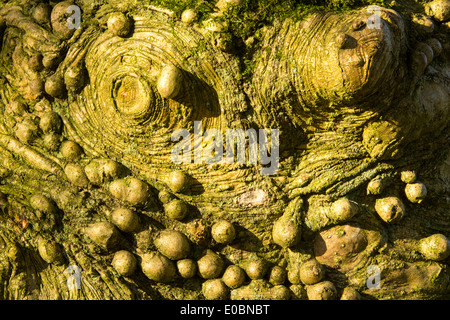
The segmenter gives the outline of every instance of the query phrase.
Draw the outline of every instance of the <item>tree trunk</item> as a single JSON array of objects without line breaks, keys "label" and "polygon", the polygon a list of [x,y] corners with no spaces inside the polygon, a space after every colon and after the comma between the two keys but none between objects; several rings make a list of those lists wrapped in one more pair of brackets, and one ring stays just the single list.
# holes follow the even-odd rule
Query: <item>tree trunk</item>
[{"label": "tree trunk", "polygon": [[0,4],[0,299],[431,299],[447,297],[450,291],[450,225],[449,220],[450,154],[449,1],[428,1],[423,5],[413,1],[386,2],[385,7],[369,6],[371,1],[316,1],[315,5],[293,2],[238,0],[213,2],[197,1],[106,1],[46,2],[18,0]]}]

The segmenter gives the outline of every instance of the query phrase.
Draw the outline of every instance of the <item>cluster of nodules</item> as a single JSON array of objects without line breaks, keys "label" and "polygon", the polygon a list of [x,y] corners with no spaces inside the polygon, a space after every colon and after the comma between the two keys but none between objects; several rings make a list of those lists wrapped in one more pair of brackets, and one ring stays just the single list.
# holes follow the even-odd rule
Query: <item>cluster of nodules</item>
[{"label": "cluster of nodules", "polygon": [[434,38],[430,38],[423,42],[418,42],[416,45],[412,54],[411,62],[411,66],[413,71],[417,76],[423,74],[427,66],[432,62],[433,58],[439,56],[442,50],[442,45],[438,40]]},{"label": "cluster of nodules", "polygon": [[[271,265],[263,259],[259,258],[249,260],[244,266],[232,265],[226,267],[221,277],[205,281],[202,287],[203,295],[208,299],[225,299],[230,298],[234,300],[253,300],[257,299],[272,300],[302,299],[319,300],[333,300],[339,297],[338,290],[332,282],[325,279],[326,272],[324,266],[319,263],[314,259],[302,263],[299,267],[292,271],[285,268],[279,265]],[[357,291],[350,288],[347,288],[342,291],[341,299],[346,300],[360,299],[360,295]]]},{"label": "cluster of nodules", "polygon": [[15,100],[9,103],[5,106],[4,119],[5,124],[10,128],[17,139],[21,142],[25,144],[41,147],[49,151],[58,151],[61,147],[61,154],[64,148],[61,144],[63,140],[62,133],[63,127],[63,123],[59,115],[55,112],[51,110],[50,105],[43,100],[35,105],[35,111],[31,111],[26,103]]},{"label": "cluster of nodules", "polygon": [[[338,298],[338,291],[331,281],[324,280],[325,274],[325,267],[313,259],[302,264],[292,272],[288,272],[283,266],[272,265],[267,261],[256,256],[241,265],[229,263],[223,256],[210,249],[205,249],[200,256],[196,255],[192,244],[187,237],[181,231],[165,229],[158,231],[147,230],[139,231],[139,219],[137,215],[128,209],[118,208],[111,213],[110,222],[100,222],[90,225],[86,230],[86,234],[97,244],[105,248],[114,249],[120,241],[120,231],[135,233],[138,247],[135,253],[125,250],[119,250],[114,253],[111,264],[119,274],[125,277],[131,277],[137,272],[141,272],[152,281],[165,284],[196,277],[202,280],[202,293],[204,298],[210,300],[235,299],[266,299],[277,300],[295,298],[301,299],[326,300]],[[233,224],[224,220],[219,220],[213,224],[211,232],[213,238],[217,243],[228,244],[232,242],[235,236],[235,230]],[[342,293],[341,299],[359,299],[361,295],[357,291],[347,287]]]},{"label": "cluster of nodules", "polygon": [[111,159],[103,158],[86,159],[80,160],[84,150],[75,142],[68,140],[61,145],[61,154],[67,161],[64,171],[68,180],[74,185],[81,188],[87,188],[92,186],[99,187],[106,187],[110,194],[121,202],[131,206],[144,207],[151,201],[152,194],[151,187],[145,182],[130,175],[130,170],[122,164]]},{"label": "cluster of nodules", "polygon": [[[114,250],[121,247],[124,233],[133,235],[136,243],[136,250],[119,250],[114,253],[111,264],[120,275],[127,277],[132,276],[137,271],[138,267],[147,278],[159,283],[168,283],[182,279],[188,279],[196,276],[205,280],[202,287],[203,296],[208,299],[222,299],[230,297],[230,288],[236,288],[242,285],[246,279],[243,269],[233,265],[226,268],[226,261],[222,256],[207,248],[201,257],[194,259],[194,243],[183,233],[177,230],[169,229],[155,230],[151,227],[145,227],[135,207],[143,207],[152,195],[151,187],[143,181],[130,177],[111,180],[108,188],[110,193],[124,205],[117,207],[108,214],[108,221],[92,223],[85,228],[84,232],[95,244],[108,251]],[[187,192],[191,182],[190,176],[179,170],[174,170],[167,175],[165,182],[170,191],[161,190],[158,196],[164,207],[164,211],[168,219],[184,222],[189,210],[188,204],[180,199],[176,198],[174,194]],[[210,233],[215,243],[225,245],[229,244],[235,239],[236,233],[234,225],[230,222],[223,220],[219,220],[212,225]],[[96,159],[90,162],[84,169],[85,179],[91,183],[105,183],[101,179],[105,178],[105,161]],[[247,271],[250,277],[263,277],[250,265]]]},{"label": "cluster of nodules", "polygon": [[[375,206],[375,210],[383,221],[390,224],[400,221],[405,216],[405,207],[401,199],[396,196],[390,196],[386,197],[381,197],[376,199]],[[425,198],[427,194],[427,189],[424,183],[417,181],[417,175],[415,171],[406,170],[401,172],[401,179],[406,185],[404,189],[404,193],[407,199],[411,202],[417,204],[421,203]],[[367,194],[376,196],[382,194],[386,186],[386,182],[382,179],[376,178],[371,180],[367,186]]]},{"label": "cluster of nodules", "polygon": [[[29,85],[31,95],[35,100],[46,95],[50,97],[62,99],[66,97],[67,92],[77,93],[85,85],[86,71],[83,60],[62,68],[57,67],[63,59],[63,50],[52,52],[38,52],[31,54],[28,63],[30,70],[36,73],[36,76],[31,78]],[[51,27],[52,32],[62,41],[67,40],[75,33],[76,28],[69,26],[69,18],[75,11],[68,9],[75,4],[69,1],[61,1],[52,8],[49,4],[43,3],[38,4],[33,10],[32,17],[35,22],[43,26]],[[110,14],[107,24],[108,30],[115,35],[122,37],[126,36],[131,32],[132,24],[132,20],[120,12]],[[82,17],[77,17],[81,21]]]},{"label": "cluster of nodules", "polygon": [[352,288],[348,287],[339,292],[333,282],[326,280],[326,268],[316,260],[312,259],[299,264],[296,268],[287,269],[279,265],[271,265],[263,259],[259,258],[249,260],[244,266],[233,265],[229,265],[223,273],[221,278],[210,280],[203,283],[203,294],[208,299],[222,299],[229,298],[239,300],[253,300],[257,299],[272,300],[302,299],[317,300],[333,300],[339,298],[343,300],[355,300],[361,298],[360,294]]},{"label": "cluster of nodules", "polygon": [[[36,74],[30,78],[29,89],[32,99],[38,99],[46,95],[55,98],[64,98],[68,91],[77,91],[82,88],[85,82],[85,69],[82,63],[67,67],[65,70],[59,70],[58,66],[64,58],[62,55],[64,50],[52,50],[48,52],[38,52],[41,48],[33,48],[38,51],[31,53],[28,62],[29,69]],[[71,15],[69,8],[74,3],[67,1],[57,3],[54,7],[45,3],[39,3],[32,11],[31,18],[38,24],[47,29],[50,29],[59,41],[63,41],[69,39],[77,29],[69,27],[68,19]],[[57,43],[51,44],[57,46]],[[57,71],[52,71],[58,69]]]},{"label": "cluster of nodules", "polygon": [[[65,255],[62,246],[50,236],[47,234],[54,228],[57,223],[59,209],[55,202],[50,198],[45,195],[38,193],[31,196],[28,200],[29,206],[33,212],[34,216],[35,217],[27,216],[27,220],[33,222],[33,219],[37,220],[41,223],[32,223],[33,230],[40,233],[36,239],[38,252],[42,259],[49,264],[60,265],[64,264],[66,261]],[[0,191],[0,209],[3,210],[10,205],[7,195]],[[21,225],[22,228],[27,226]]]},{"label": "cluster of nodules", "polygon": [[[112,211],[108,221],[93,223],[86,228],[85,232],[92,241],[103,248],[110,250],[117,248],[121,240],[121,232],[131,233],[135,236],[137,248],[134,253],[127,250],[115,251],[111,264],[119,274],[126,277],[132,276],[139,268],[146,277],[158,283],[169,283],[174,281],[198,277],[204,280],[202,287],[202,293],[206,299],[222,299],[229,298],[231,288],[237,288],[243,285],[246,279],[245,270],[235,265],[226,266],[226,260],[219,254],[210,249],[205,249],[201,257],[194,258],[194,245],[185,234],[177,230],[165,229],[156,231],[151,228],[142,228],[138,214],[133,210],[122,206]],[[235,239],[236,233],[234,225],[226,220],[218,220],[211,226],[211,235],[215,243],[225,245],[230,243]],[[249,264],[246,273],[251,277],[260,278],[266,273]],[[173,212],[168,212],[167,204],[173,203],[171,199],[166,205],[165,210],[170,218],[182,220],[180,215],[173,216]],[[164,192],[162,198],[166,196],[168,192]]]},{"label": "cluster of nodules", "polygon": [[[442,234],[434,234],[420,240],[418,250],[426,260],[440,261],[446,259],[450,254],[450,243],[446,236]],[[396,196],[381,197],[376,199],[374,208],[376,212],[382,220],[389,224],[398,223],[406,214],[405,206],[400,197]],[[403,193],[407,200],[413,204],[420,204],[426,197],[428,192],[424,183],[417,180],[417,173],[412,170],[405,170],[400,172],[400,178],[404,185]],[[386,186],[386,180],[375,178],[368,183],[367,188],[367,194],[376,196],[382,194]]]},{"label": "cluster of nodules", "polygon": [[[397,223],[406,216],[406,207],[402,200],[403,196],[393,195],[388,195],[388,190],[389,182],[382,178],[377,177],[368,182],[366,193],[375,197],[374,210],[380,219],[389,225]],[[446,259],[450,254],[450,243],[446,236],[442,234],[435,234],[419,240],[418,250],[426,260],[440,261]],[[417,180],[417,173],[412,170],[405,170],[400,172],[400,179],[404,184],[403,195],[411,204],[420,204],[426,197],[428,192],[424,183]],[[357,214],[359,208],[357,204],[343,197],[332,204],[330,212],[330,218],[335,222],[343,222],[348,221]]]},{"label": "cluster of nodules", "polygon": [[[370,241],[379,241],[369,235],[370,231],[360,227],[355,223],[361,211],[362,206],[355,201],[345,196],[324,207],[318,214],[323,216],[311,218],[307,218],[311,224],[311,219],[321,219],[319,230],[328,226],[332,227],[321,230],[314,240],[314,254],[317,262],[345,272],[351,270],[365,260],[370,253],[371,247]],[[402,189],[400,193],[392,184],[392,178],[385,176],[377,176],[368,183],[366,192],[372,207],[367,208],[369,212],[374,214],[374,218],[381,220],[386,225],[398,223],[406,214],[406,207],[403,201],[407,200],[413,205],[419,205],[426,199],[427,189],[424,183],[418,180],[416,172],[411,170],[404,170],[399,173]],[[288,206],[284,213],[273,225],[272,234],[273,242],[284,248],[295,247],[302,239],[301,229],[304,222],[300,215],[302,211],[302,200],[293,200]],[[417,240],[415,248],[423,260],[442,261],[450,257],[450,242],[444,234],[436,233]],[[333,283],[320,281],[316,287],[331,293],[330,298],[337,298]],[[308,285],[306,290],[312,290]],[[306,285],[312,284],[302,281]]]},{"label": "cluster of nodules", "polygon": [[[434,234],[419,241],[419,251],[425,259],[439,261],[446,259],[450,254],[450,243],[446,236],[442,234]],[[392,196],[377,199],[375,203],[375,210],[384,221],[388,223],[396,223],[405,216],[405,207],[399,197]],[[409,170],[405,170],[400,173],[400,178],[403,183],[405,183],[404,194],[408,201],[414,204],[420,204],[425,198],[428,192],[425,184],[417,180],[417,175],[415,171]],[[383,180],[373,180],[368,184],[367,191],[368,194],[380,194],[383,190]]]},{"label": "cluster of nodules", "polygon": [[121,164],[113,160],[104,158],[96,158],[92,159],[87,162],[83,158],[84,150],[77,142],[70,140],[66,140],[61,143],[60,154],[65,160],[64,170],[67,180],[77,187],[83,188],[87,188],[91,186],[102,186],[109,183],[109,190],[115,197],[128,202],[133,205],[147,201],[149,194],[149,186],[144,182],[138,179],[132,177],[128,177],[129,170]]},{"label": "cluster of nodules", "polygon": [[[40,98],[46,95],[49,97],[62,99],[65,98],[67,92],[78,92],[83,86],[85,82],[85,66],[81,64],[67,68],[63,75],[59,72],[56,72],[48,76],[44,82],[41,77],[36,77],[29,85],[32,97],[36,99]],[[42,54],[38,53],[30,58],[30,66],[36,71],[40,71],[45,64],[40,63],[43,61]]]},{"label": "cluster of nodules", "polygon": [[[232,9],[233,7],[241,5],[242,0],[218,0],[215,6],[217,11],[212,14],[210,18],[202,22],[202,26],[207,30],[213,32],[214,38],[213,42],[216,48],[224,52],[230,53],[233,51],[235,44],[231,35],[227,30],[228,28],[227,21],[220,17],[228,10]],[[189,25],[194,24],[197,19],[197,14],[195,10],[189,8],[184,11],[181,16],[181,21]]]},{"label": "cluster of nodules", "polygon": [[[84,86],[86,74],[85,67],[81,62],[80,64],[67,68],[64,73],[58,71],[48,76],[44,82],[40,77],[35,78],[30,84],[30,90],[31,94],[35,99],[43,97],[46,95],[49,97],[61,99],[65,98],[68,91],[71,92],[77,92]],[[30,66],[35,66],[33,71],[39,71],[43,65],[39,61],[43,61],[42,54],[38,53],[30,58],[36,63],[30,61]]]},{"label": "cluster of nodules", "polygon": [[[202,23],[203,27],[217,35],[214,42],[217,48],[226,52],[231,50],[233,45],[231,37],[226,31],[227,27],[226,22],[219,18],[228,10],[233,7],[241,4],[242,0],[219,0],[216,4],[217,11],[212,14],[210,18]],[[116,12],[109,15],[107,25],[109,31],[116,36],[125,37],[129,36],[133,25],[132,20],[124,14],[120,12]],[[199,16],[196,10],[192,8],[188,8],[181,13],[180,20],[187,25],[195,25]]]},{"label": "cluster of nodules", "polygon": [[[29,84],[31,95],[36,99],[47,95],[54,98],[65,98],[68,92],[76,93],[84,86],[87,74],[83,61],[57,69],[59,64],[63,59],[61,52],[41,53],[40,52],[30,55],[29,64],[31,70],[36,73],[36,77],[32,77]],[[35,21],[40,24],[50,26],[55,34],[62,40],[66,40],[70,38],[76,29],[72,28],[68,28],[68,9],[73,3],[69,1],[64,1],[57,4],[52,8],[50,5],[42,3],[35,7],[32,16]],[[118,12],[109,13],[106,25],[108,31],[115,36],[124,38],[132,35],[133,25],[133,19],[125,13]],[[192,9],[186,9],[181,16],[181,21],[189,25],[195,22],[197,18],[197,13]],[[232,1],[219,1],[217,5],[220,10],[218,14],[231,5],[236,5],[241,2],[234,0]],[[216,45],[224,50],[230,45],[230,41],[229,37],[221,36]],[[210,27],[214,22],[212,20],[206,23],[206,29],[217,33],[223,36],[222,27]],[[172,88],[173,91],[178,88]],[[174,97],[173,93],[170,98]]]},{"label": "cluster of nodules", "polygon": [[[337,297],[337,290],[331,282],[323,280],[324,268],[314,260],[314,265],[307,263],[293,274],[289,275],[285,267],[274,265],[256,255],[241,265],[230,263],[225,257],[209,248],[203,246],[203,253],[199,255],[194,243],[183,232],[169,228],[157,230],[151,227],[144,227],[137,211],[129,207],[142,205],[142,190],[145,182],[132,178],[134,182],[117,179],[108,184],[111,194],[129,206],[119,206],[107,215],[108,221],[92,223],[85,228],[85,234],[97,245],[109,251],[121,248],[120,244],[123,238],[123,233],[133,234],[137,248],[130,250],[119,249],[114,254],[111,264],[119,274],[125,277],[131,277],[137,272],[142,272],[147,278],[158,283],[170,283],[195,277],[202,279],[202,293],[205,299],[276,299],[305,298],[305,293],[309,299],[329,299]],[[169,190],[160,190],[158,196],[163,205],[167,218],[181,222],[185,221],[190,208],[183,200],[176,198],[174,194],[188,192],[192,178],[181,170],[174,170],[164,178]],[[212,224],[210,232],[213,243],[224,246],[231,244],[237,235],[234,224],[225,220],[218,220]],[[292,287],[286,286],[288,280]],[[303,285],[307,285],[306,294]]]},{"label": "cluster of nodules", "polygon": [[[428,3],[424,6],[425,14],[417,14],[412,17],[413,26],[420,38],[426,38],[432,36],[436,31],[439,25],[448,24],[450,19],[450,5],[448,1],[444,0],[435,0]],[[411,59],[411,68],[416,75],[420,75],[423,74],[428,65],[432,62],[433,59],[440,55],[443,48],[439,40],[435,38],[430,38],[424,41],[418,41],[413,48]]]}]

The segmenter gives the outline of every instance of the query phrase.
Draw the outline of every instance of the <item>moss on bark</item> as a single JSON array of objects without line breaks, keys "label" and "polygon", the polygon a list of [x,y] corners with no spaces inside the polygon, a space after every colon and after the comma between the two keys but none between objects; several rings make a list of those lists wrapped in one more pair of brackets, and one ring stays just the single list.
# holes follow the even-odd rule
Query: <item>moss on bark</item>
[{"label": "moss on bark", "polygon": [[[209,297],[246,298],[307,298],[308,286],[300,282],[299,271],[304,262],[317,258],[327,272],[317,288],[334,286],[336,299],[349,287],[361,294],[353,297],[388,299],[415,298],[428,299],[448,297],[449,288],[448,249],[439,247],[439,260],[420,249],[426,237],[438,234],[444,247],[450,232],[448,221],[449,157],[449,46],[448,23],[437,14],[424,15],[427,1],[342,0],[292,1],[251,0],[210,2],[193,0],[119,1],[75,1],[81,9],[81,28],[63,35],[46,15],[36,13],[38,1],[0,1],[0,299],[204,299]],[[202,122],[201,134],[210,129],[220,130],[224,137],[227,129],[279,129],[279,168],[275,175],[260,175],[260,157],[257,164],[195,163],[175,164],[170,157],[174,146],[171,136],[176,129],[185,129],[192,136],[192,149],[199,145],[196,138],[197,120]],[[254,281],[249,274],[240,288],[226,289],[221,281],[208,282],[208,295],[201,291],[205,281],[200,275],[181,277],[176,254],[152,262],[162,268],[155,277],[142,268],[150,254],[160,256],[161,245],[152,243],[165,230],[175,230],[187,237],[190,248],[181,256],[200,264],[220,279],[227,266],[235,265],[246,271],[255,260],[288,274],[283,284],[272,285],[268,275]],[[381,219],[376,204],[381,199],[401,199],[403,214],[399,219]],[[402,172],[410,171],[428,190],[419,203],[409,200]],[[224,243],[211,237],[211,227],[223,219],[232,223],[235,233],[232,241]],[[139,217],[138,227],[123,231],[112,214],[125,206]],[[359,210],[342,220],[331,218],[330,207],[343,197]],[[137,267],[128,273],[114,268],[114,254],[125,250],[136,259]],[[119,12],[130,22],[130,33],[122,34],[107,24],[111,14]],[[175,219],[165,212],[164,202],[176,200],[186,205],[181,219]],[[381,289],[368,288],[369,267],[376,265],[381,271]],[[291,238],[281,242],[273,232],[278,220],[288,225]],[[372,28],[370,18],[374,13],[367,5],[379,5],[380,28]],[[176,189],[170,178],[181,173],[190,182]],[[186,8],[197,12],[193,21],[180,19]],[[56,126],[45,124],[50,114]],[[219,283],[220,294],[209,293]]]}]

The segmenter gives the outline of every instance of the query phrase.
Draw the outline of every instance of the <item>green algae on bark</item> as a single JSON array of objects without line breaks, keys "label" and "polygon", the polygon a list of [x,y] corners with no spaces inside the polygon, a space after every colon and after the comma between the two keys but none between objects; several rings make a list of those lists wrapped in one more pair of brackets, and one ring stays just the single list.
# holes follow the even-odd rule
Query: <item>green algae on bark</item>
[{"label": "green algae on bark", "polygon": [[[162,0],[150,1],[76,1],[82,12],[80,30],[66,30],[67,2],[45,4],[19,0],[2,5],[0,12],[0,243],[0,297],[7,299],[52,298],[76,299],[220,299],[393,298],[432,298],[448,296],[448,169],[448,22],[431,5],[412,1],[299,1],[241,0],[225,6],[225,2]],[[172,134],[177,128],[195,132],[194,121],[202,121],[201,135],[209,129],[278,129],[280,133],[280,168],[275,176],[260,176],[258,164],[176,164],[171,161]],[[301,280],[309,261],[318,261],[328,271],[313,281]],[[368,266],[377,265],[382,270],[380,291],[367,289]],[[80,267],[83,291],[67,288],[70,266]],[[406,216],[380,205],[386,199],[395,199]],[[379,11],[381,28],[374,28],[369,18]],[[192,139],[192,148],[212,143]],[[172,202],[189,210],[166,209]],[[401,173],[414,171],[414,179]],[[118,207],[128,214],[117,215]]]}]

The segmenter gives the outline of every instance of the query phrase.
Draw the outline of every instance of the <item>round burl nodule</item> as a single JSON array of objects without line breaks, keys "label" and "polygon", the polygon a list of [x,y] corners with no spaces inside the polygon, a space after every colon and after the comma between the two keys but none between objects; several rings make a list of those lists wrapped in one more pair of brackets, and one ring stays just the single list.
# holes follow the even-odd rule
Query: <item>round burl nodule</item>
[{"label": "round burl nodule", "polygon": [[133,254],[126,250],[121,250],[117,252],[114,255],[112,262],[112,266],[116,269],[118,273],[124,276],[129,276],[133,274],[135,272],[137,264],[137,260],[136,258]]},{"label": "round burl nodule", "polygon": [[112,223],[104,221],[105,222],[100,222],[94,223],[88,226],[85,231],[86,235],[95,243],[100,246],[108,250],[116,247],[119,243],[121,239],[121,235],[117,229]]},{"label": "round burl nodule", "polygon": [[441,261],[446,259],[450,254],[450,241],[445,235],[441,234],[435,234],[430,236],[419,241],[419,252],[423,255],[425,259],[437,261]]},{"label": "round burl nodule", "polygon": [[359,292],[355,289],[350,287],[345,287],[343,290],[340,300],[361,300],[361,296]]},{"label": "round burl nodule", "polygon": [[321,281],[323,282],[315,283],[317,284],[307,286],[306,291],[307,289],[307,295],[309,300],[335,300],[337,297],[337,291],[335,286],[332,282],[328,281]]},{"label": "round burl nodule", "polygon": [[325,269],[322,264],[320,264],[317,260],[313,259],[302,264],[299,271],[299,276],[301,281],[306,285],[311,285],[319,282],[322,281],[325,275]]},{"label": "round burl nodule", "polygon": [[198,272],[201,277],[205,279],[210,279],[217,278],[221,276],[224,270],[225,264],[222,258],[217,254],[211,251],[212,250],[207,250],[207,253],[197,261]]},{"label": "round burl nodule", "polygon": [[416,44],[415,49],[416,50],[423,52],[426,55],[428,63],[429,63],[433,60],[434,56],[434,52],[432,48],[427,44],[423,42],[420,42]]},{"label": "round burl nodule", "polygon": [[211,234],[214,240],[218,243],[224,244],[228,244],[230,243],[235,239],[236,233],[235,229],[233,224],[225,220],[221,220],[215,223],[214,223],[211,230]]},{"label": "round burl nodule", "polygon": [[79,187],[84,188],[89,186],[89,181],[86,175],[82,166],[74,163],[68,163],[64,169],[64,171],[68,180],[73,184]]},{"label": "round burl nodule", "polygon": [[[158,78],[157,85],[157,89],[162,98],[169,99],[174,99],[182,92],[183,88],[183,82],[184,80],[182,72],[180,69],[173,65],[167,65],[163,67]],[[184,188],[183,184],[186,178],[188,178],[185,173],[179,170],[174,170],[169,176],[169,180],[168,184],[174,192],[181,192]]]},{"label": "round burl nodule", "polygon": [[417,182],[413,183],[408,183],[405,187],[405,194],[408,200],[413,203],[421,203],[425,198],[427,194],[427,189],[425,185],[421,182]]},{"label": "round burl nodule", "polygon": [[45,3],[40,3],[33,9],[32,14],[32,16],[35,21],[40,24],[46,24],[51,22],[51,16],[52,8],[49,4]]},{"label": "round burl nodule", "polygon": [[126,232],[135,232],[140,228],[140,224],[138,214],[131,209],[127,208],[120,207],[115,209],[111,214],[111,222],[118,227],[121,231]]},{"label": "round burl nodule", "polygon": [[250,279],[254,280],[257,279],[261,279],[264,277],[268,270],[268,266],[266,262],[262,259],[258,259],[250,262],[248,264],[246,268],[246,272]]},{"label": "round burl nodule", "polygon": [[51,70],[55,70],[62,61],[63,59],[61,52],[57,51],[59,52],[50,53],[46,54],[46,53],[43,54],[42,65],[43,63],[44,68]]},{"label": "round burl nodule", "polygon": [[120,163],[112,160],[110,159],[103,159],[102,163],[104,175],[105,177],[104,181],[111,181],[111,180],[119,178],[126,175],[128,171],[126,167]]},{"label": "round burl nodule", "polygon": [[163,204],[167,204],[174,199],[174,196],[170,193],[166,191],[163,190],[158,193],[158,198]]},{"label": "round burl nodule", "polygon": [[38,251],[40,255],[44,261],[50,264],[60,265],[64,263],[64,257],[62,251],[62,249],[60,245],[54,241],[51,241],[45,240],[41,238],[38,242]]},{"label": "round burl nodule", "polygon": [[276,285],[270,289],[270,295],[272,300],[286,300],[290,299],[291,294],[289,289],[285,286],[280,284],[278,285]]},{"label": "round burl nodule", "polygon": [[190,185],[191,180],[189,176],[184,172],[179,170],[175,170],[170,173],[169,174],[167,178],[167,184],[171,190],[175,193],[181,193],[187,191]]},{"label": "round burl nodule", "polygon": [[229,289],[222,280],[223,279],[209,279],[211,280],[206,280],[202,285],[202,292],[206,300],[224,300],[228,298],[229,294]]},{"label": "round burl nodule", "polygon": [[132,206],[142,206],[146,205],[149,201],[151,197],[151,191],[149,185],[143,181],[132,177],[126,177],[126,178],[114,180],[109,186],[109,190],[112,195],[116,198]]},{"label": "round burl nodule", "polygon": [[184,278],[186,279],[191,278],[195,276],[197,272],[197,264],[194,260],[190,259],[181,259],[183,260],[178,260],[176,264],[177,264],[178,273]]},{"label": "round burl nodule", "polygon": [[113,34],[120,37],[125,37],[129,35],[131,31],[132,25],[132,21],[124,14],[120,12],[116,12],[111,14],[108,18],[107,23],[108,30]]},{"label": "round burl nodule", "polygon": [[73,5],[73,3],[69,1],[63,1],[58,3],[54,6],[50,17],[51,21],[51,25],[53,29],[53,32],[63,39],[68,39],[74,34],[75,28],[69,28],[68,18],[71,17],[73,13],[70,11],[68,12],[69,7]]},{"label": "round burl nodule", "polygon": [[22,122],[17,124],[15,130],[15,134],[16,136],[22,143],[29,144],[34,142],[38,136],[38,127],[35,122],[31,119],[26,118]]},{"label": "round burl nodule", "polygon": [[47,78],[47,79],[45,83],[45,92],[52,97],[57,98],[64,98],[66,92],[66,88],[63,77],[57,74],[55,74]]},{"label": "round burl nodule", "polygon": [[193,9],[187,9],[183,11],[181,15],[181,21],[187,24],[192,24],[197,18],[197,12]]},{"label": "round burl nodule", "polygon": [[275,267],[271,268],[269,275],[269,282],[274,285],[279,285],[283,284],[286,280],[287,276],[287,270],[279,266],[273,266]]},{"label": "round burl nodule", "polygon": [[173,200],[164,205],[164,210],[166,214],[170,219],[177,220],[182,220],[187,216],[188,212],[188,207],[186,203],[182,200],[176,199]]},{"label": "round burl nodule", "polygon": [[334,222],[342,222],[347,221],[354,217],[357,213],[358,212],[358,208],[357,204],[353,202],[346,198],[341,198],[333,203],[330,209],[329,218]]},{"label": "round burl nodule", "polygon": [[409,170],[405,170],[401,172],[400,177],[401,181],[402,181],[405,183],[413,183],[416,181],[417,177],[417,175],[415,171]]},{"label": "round burl nodule", "polygon": [[43,57],[41,53],[37,53],[37,54],[32,55],[28,61],[30,69],[36,72],[40,71],[44,68],[43,63]]},{"label": "round burl nodule", "polygon": [[154,243],[159,252],[163,255],[172,260],[178,260],[186,258],[190,253],[190,246],[188,238],[185,235],[178,231],[172,230],[163,230],[154,238]]},{"label": "round burl nodule", "polygon": [[287,248],[293,246],[299,242],[301,238],[301,231],[299,223],[293,219],[289,217],[285,217],[283,214],[274,224],[272,230],[272,237],[274,242],[284,248]]},{"label": "round burl nodule", "polygon": [[85,172],[90,182],[96,185],[102,185],[103,183],[110,182],[115,179],[121,178],[126,175],[127,171],[125,167],[121,164],[117,162],[110,159],[93,159],[90,163],[85,166]]},{"label": "round burl nodule", "polygon": [[415,52],[414,50],[411,56],[411,69],[416,76],[421,75],[423,74],[430,61],[428,61],[426,54],[420,51],[416,50]]},{"label": "round burl nodule", "polygon": [[62,121],[60,117],[56,112],[50,111],[49,112],[45,112],[40,118],[39,126],[44,133],[52,132],[56,132],[57,133],[61,131],[62,125]]},{"label": "round burl nodule", "polygon": [[39,77],[35,77],[37,78],[32,79],[29,84],[29,90],[31,95],[33,99],[37,99],[42,97],[45,92],[45,82]]},{"label": "round burl nodule", "polygon": [[157,252],[153,252],[142,255],[141,268],[144,274],[150,279],[155,281],[164,283],[169,282],[174,280],[176,275],[176,267],[174,262],[161,254]]},{"label": "round burl nodule", "polygon": [[45,133],[43,136],[43,140],[44,146],[47,150],[52,151],[56,151],[60,148],[62,137],[62,136],[58,134],[53,132],[48,132],[50,133]]},{"label": "round burl nodule", "polygon": [[83,153],[83,150],[78,143],[75,142],[70,140],[66,140],[61,143],[60,152],[62,156],[66,159],[70,161],[74,161],[79,159]]},{"label": "round burl nodule", "polygon": [[384,185],[382,181],[378,179],[373,179],[368,183],[366,191],[367,195],[377,195],[382,193],[383,191]]},{"label": "round burl nodule", "polygon": [[79,65],[68,68],[65,72],[64,75],[64,82],[66,86],[67,89],[73,92],[79,91],[83,86],[85,82],[85,70],[83,66],[77,66]]},{"label": "round burl nodule", "polygon": [[441,43],[438,39],[434,38],[430,38],[425,41],[432,49],[435,57],[439,56],[441,53],[443,48]]},{"label": "round burl nodule", "polygon": [[238,266],[236,265],[231,265],[226,268],[226,269],[222,277],[223,282],[229,287],[233,289],[240,287],[245,281],[246,279],[246,274],[244,270]]},{"label": "round burl nodule", "polygon": [[388,223],[393,223],[397,222],[402,219],[405,214],[405,208],[403,202],[399,198],[395,197],[387,197],[381,198],[376,200],[375,205],[375,210],[378,214],[381,219]]}]

